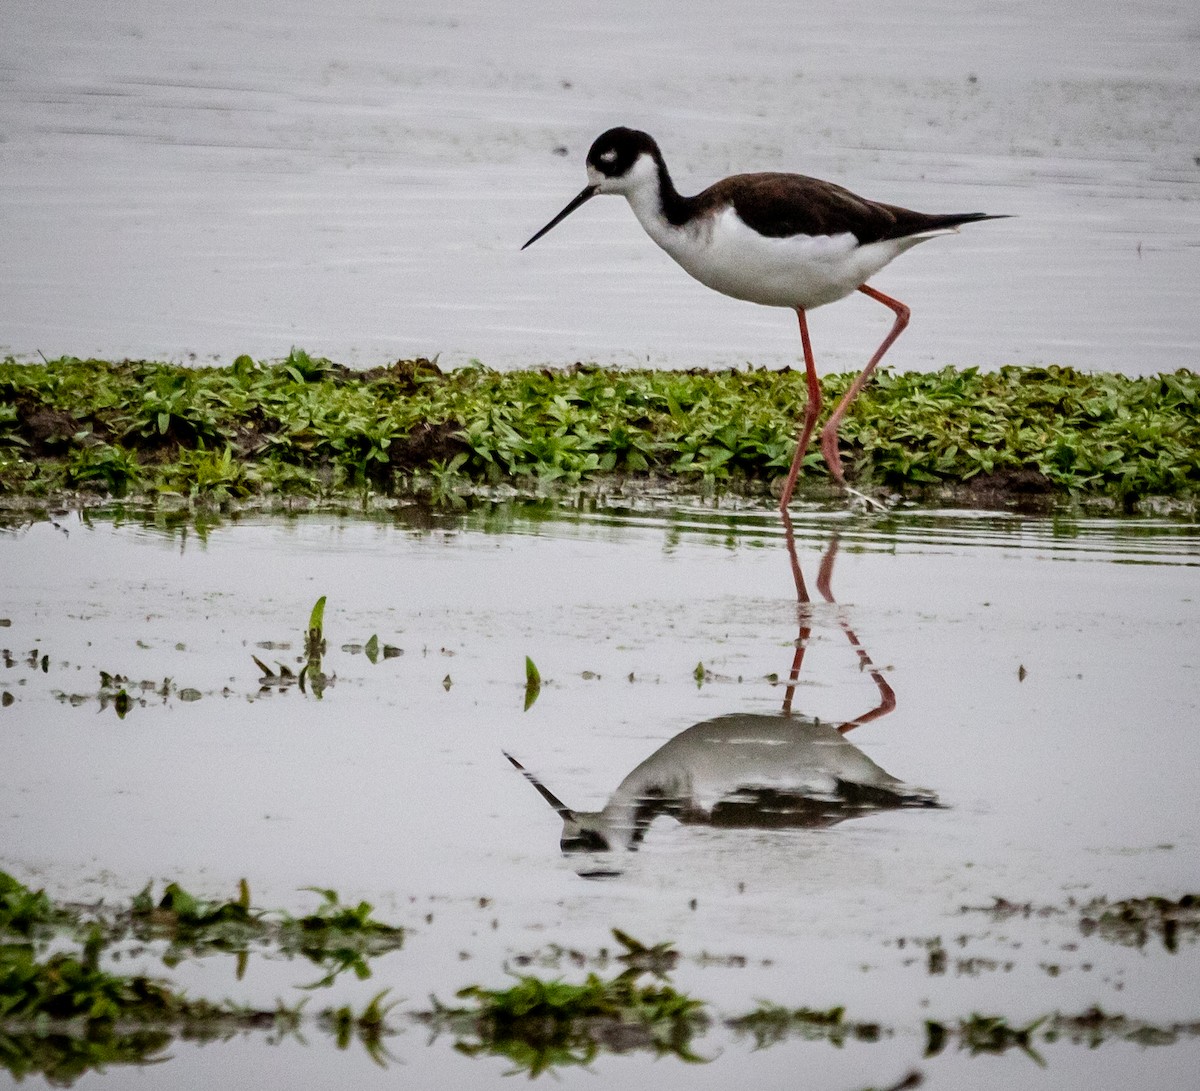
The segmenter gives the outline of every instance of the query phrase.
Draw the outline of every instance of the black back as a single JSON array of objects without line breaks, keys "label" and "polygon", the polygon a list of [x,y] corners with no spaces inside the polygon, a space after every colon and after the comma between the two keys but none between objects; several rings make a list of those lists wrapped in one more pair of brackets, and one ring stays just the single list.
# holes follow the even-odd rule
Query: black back
[{"label": "black back", "polygon": [[750,228],[767,237],[854,235],[860,244],[910,236],[933,230],[949,229],[970,222],[1003,217],[982,213],[928,214],[865,199],[836,184],[798,174],[774,172],[743,174],[727,177],[692,197],[681,196],[674,186],[657,143],[645,132],[621,127],[608,130],[594,142],[587,156],[587,164],[608,177],[619,177],[630,170],[641,154],[651,155],[658,170],[663,212],[668,222],[678,226],[690,220],[732,206],[739,218]]}]

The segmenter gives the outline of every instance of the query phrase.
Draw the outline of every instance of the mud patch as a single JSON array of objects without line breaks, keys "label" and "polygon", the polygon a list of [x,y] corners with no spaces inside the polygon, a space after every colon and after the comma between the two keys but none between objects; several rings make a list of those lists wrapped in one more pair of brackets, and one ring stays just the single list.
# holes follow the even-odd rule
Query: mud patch
[{"label": "mud patch", "polygon": [[454,421],[444,421],[436,423],[420,422],[407,435],[393,439],[388,448],[388,460],[393,470],[407,471],[428,469],[431,464],[448,464],[456,455],[469,453],[470,449],[463,435],[461,425]]}]

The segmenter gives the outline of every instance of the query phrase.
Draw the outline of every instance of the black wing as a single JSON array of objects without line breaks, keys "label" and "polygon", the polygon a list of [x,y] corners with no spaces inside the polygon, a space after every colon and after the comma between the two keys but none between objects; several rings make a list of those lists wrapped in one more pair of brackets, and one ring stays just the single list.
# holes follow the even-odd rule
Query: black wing
[{"label": "black wing", "polygon": [[712,210],[731,205],[741,220],[754,230],[767,237],[788,237],[796,235],[827,236],[850,233],[862,244],[954,227],[967,222],[998,217],[982,213],[954,214],[926,214],[865,199],[838,185],[798,174],[782,173],[761,173],[733,176],[717,183],[694,198],[696,211]]}]

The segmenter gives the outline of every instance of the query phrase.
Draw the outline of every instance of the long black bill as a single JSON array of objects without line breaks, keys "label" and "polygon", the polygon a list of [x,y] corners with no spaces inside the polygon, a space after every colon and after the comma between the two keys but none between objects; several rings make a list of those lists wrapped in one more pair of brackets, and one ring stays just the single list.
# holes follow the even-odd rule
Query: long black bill
[{"label": "long black bill", "polygon": [[563,803],[516,759],[506,752],[502,751],[504,755],[517,770],[521,772],[544,799],[554,808],[561,818],[568,820],[574,819],[574,812]]},{"label": "long black bill", "polygon": [[598,193],[598,187],[594,185],[589,185],[582,191],[556,216],[529,239],[520,249],[525,249],[548,232],[570,214]]}]

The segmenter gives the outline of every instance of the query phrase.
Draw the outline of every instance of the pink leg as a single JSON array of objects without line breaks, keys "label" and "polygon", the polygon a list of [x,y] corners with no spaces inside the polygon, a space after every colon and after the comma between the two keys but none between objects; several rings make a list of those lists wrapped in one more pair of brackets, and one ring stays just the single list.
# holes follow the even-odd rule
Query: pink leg
[{"label": "pink leg", "polygon": [[864,284],[858,290],[890,308],[897,315],[891,330],[871,359],[835,408],[821,433],[821,447],[826,462],[835,481],[847,490],[838,448],[838,429],[849,405],[865,385],[888,349],[908,324],[910,311],[906,305]]},{"label": "pink leg", "polygon": [[803,424],[793,458],[780,500],[780,509],[785,512],[791,499],[809,441],[822,405],[820,385],[816,372],[816,368],[810,342],[805,312],[802,308],[797,308],[805,364],[808,395]]}]

